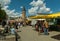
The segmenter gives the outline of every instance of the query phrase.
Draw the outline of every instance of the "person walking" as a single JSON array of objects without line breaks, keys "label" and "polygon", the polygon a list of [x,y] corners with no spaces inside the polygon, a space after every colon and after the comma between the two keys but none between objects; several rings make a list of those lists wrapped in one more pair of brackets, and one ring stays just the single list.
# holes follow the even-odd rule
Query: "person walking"
[{"label": "person walking", "polygon": [[45,35],[49,35],[48,30],[48,26],[49,28],[48,22],[45,20],[43,24],[44,26],[43,30],[44,28],[44,33]]},{"label": "person walking", "polygon": [[38,30],[38,35],[40,35],[42,29],[42,25],[40,20],[38,23],[38,27],[39,31]]}]

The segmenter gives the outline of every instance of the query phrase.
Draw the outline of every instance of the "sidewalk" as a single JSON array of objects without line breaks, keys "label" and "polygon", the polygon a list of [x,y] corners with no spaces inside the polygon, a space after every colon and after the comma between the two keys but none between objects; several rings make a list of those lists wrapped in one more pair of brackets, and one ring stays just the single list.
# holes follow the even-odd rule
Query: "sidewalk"
[{"label": "sidewalk", "polygon": [[[53,38],[52,37],[60,34],[60,32],[53,31],[49,32],[49,35],[44,35],[43,33],[40,35],[38,35],[38,32],[34,30],[34,27],[29,26],[23,27],[19,28],[19,31],[22,31],[17,33],[21,36],[21,39],[18,41],[60,41],[60,40]],[[11,36],[13,35],[5,37],[8,39],[4,40],[5,41],[15,41],[15,36]],[[0,41],[1,41],[1,40],[0,39]]]},{"label": "sidewalk", "polygon": [[21,35],[21,40],[24,41],[60,41],[60,40],[58,40],[50,37],[60,34],[60,32],[55,32],[57,31],[48,32],[51,34],[47,35],[45,35],[41,34],[43,35],[38,35],[38,32],[37,32],[33,30],[34,28],[33,26],[33,28],[30,26],[26,26],[28,27],[22,27],[18,30],[21,30],[21,32],[19,32],[20,37]]}]

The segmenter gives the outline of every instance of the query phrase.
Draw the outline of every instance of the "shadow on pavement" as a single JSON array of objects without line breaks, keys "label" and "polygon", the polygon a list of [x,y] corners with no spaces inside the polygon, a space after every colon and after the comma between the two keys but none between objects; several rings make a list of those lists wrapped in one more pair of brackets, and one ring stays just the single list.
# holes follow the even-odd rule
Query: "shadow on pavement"
[{"label": "shadow on pavement", "polygon": [[60,34],[50,37],[58,40],[60,40]]}]

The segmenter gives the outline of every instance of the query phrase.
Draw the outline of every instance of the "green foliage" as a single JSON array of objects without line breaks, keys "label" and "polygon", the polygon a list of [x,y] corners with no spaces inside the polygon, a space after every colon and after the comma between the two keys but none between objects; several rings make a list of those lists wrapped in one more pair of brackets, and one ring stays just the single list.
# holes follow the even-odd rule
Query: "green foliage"
[{"label": "green foliage", "polygon": [[0,6],[0,19],[6,19],[6,13],[3,9],[2,11]]}]

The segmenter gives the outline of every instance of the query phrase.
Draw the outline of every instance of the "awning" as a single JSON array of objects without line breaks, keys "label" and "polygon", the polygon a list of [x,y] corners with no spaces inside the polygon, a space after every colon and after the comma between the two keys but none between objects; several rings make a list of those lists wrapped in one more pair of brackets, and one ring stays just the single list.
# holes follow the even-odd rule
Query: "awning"
[{"label": "awning", "polygon": [[29,18],[34,19],[43,19],[52,18],[56,18],[60,17],[60,12],[58,13],[51,14],[45,15],[38,15],[29,17]]}]

